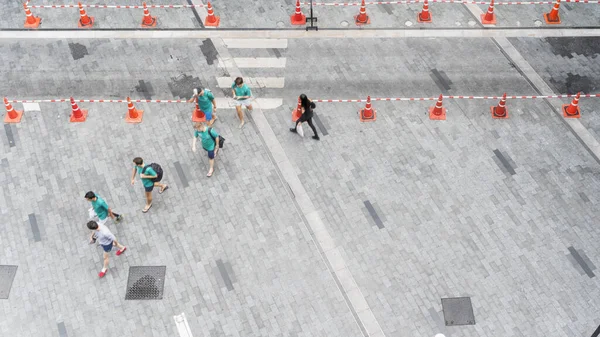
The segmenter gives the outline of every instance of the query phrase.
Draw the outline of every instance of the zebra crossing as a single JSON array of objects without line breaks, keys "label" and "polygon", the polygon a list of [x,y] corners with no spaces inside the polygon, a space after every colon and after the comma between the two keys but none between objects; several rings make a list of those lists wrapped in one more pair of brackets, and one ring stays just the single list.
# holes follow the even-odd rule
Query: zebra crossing
[{"label": "zebra crossing", "polygon": [[[254,50],[267,49],[288,49],[288,39],[223,39],[223,42],[233,57],[226,59],[219,59],[218,67],[225,71],[233,65],[243,71],[246,69],[254,69],[253,73],[261,69],[269,69],[269,74],[273,74],[273,69],[281,69],[282,76],[286,65],[287,60],[284,56],[276,57],[235,57],[236,49],[250,49]],[[263,109],[274,109],[280,107],[283,103],[283,98],[269,98],[257,97],[255,89],[283,89],[285,86],[285,80],[284,76],[278,77],[249,77],[243,76],[245,82],[253,91],[255,97],[255,101]],[[220,89],[230,89],[235,77],[216,77],[217,85]],[[218,106],[233,108],[235,103],[227,98],[217,98],[217,102]]]}]

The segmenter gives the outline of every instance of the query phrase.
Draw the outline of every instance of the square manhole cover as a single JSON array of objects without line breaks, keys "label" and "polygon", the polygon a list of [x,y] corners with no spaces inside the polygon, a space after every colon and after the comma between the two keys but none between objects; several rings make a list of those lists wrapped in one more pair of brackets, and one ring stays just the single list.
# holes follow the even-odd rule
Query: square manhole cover
[{"label": "square manhole cover", "polygon": [[166,266],[132,266],[129,270],[126,295],[125,300],[149,300],[162,299],[163,297],[165,273],[166,273]]},{"label": "square manhole cover", "polygon": [[474,325],[475,323],[474,315],[471,301],[470,297],[461,297],[457,298],[443,298],[441,299],[444,316],[445,324],[446,326],[469,325]]},{"label": "square manhole cover", "polygon": [[8,299],[9,295],[16,272],[18,267],[11,265],[2,265],[0,268],[0,299]]}]

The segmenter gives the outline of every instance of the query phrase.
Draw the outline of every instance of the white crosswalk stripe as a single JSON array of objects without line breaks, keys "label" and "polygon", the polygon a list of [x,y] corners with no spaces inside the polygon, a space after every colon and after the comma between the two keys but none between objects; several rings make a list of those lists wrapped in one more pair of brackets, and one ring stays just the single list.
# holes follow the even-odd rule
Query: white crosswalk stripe
[{"label": "white crosswalk stripe", "polygon": [[[244,77],[244,83],[253,88],[284,88],[284,78],[280,77]],[[216,78],[219,88],[231,88],[234,81],[234,77],[218,77]]]},{"label": "white crosswalk stripe", "polygon": [[[286,58],[281,58],[259,57],[255,58],[241,57],[234,57],[231,61],[235,62],[238,68],[285,68],[286,62]],[[230,60],[219,59],[219,67],[223,68],[227,68],[227,64]]]},{"label": "white crosswalk stripe", "polygon": [[[219,59],[219,67],[223,69],[251,69],[272,68],[284,69],[287,61],[285,57],[235,57],[235,51]],[[223,43],[229,50],[242,49],[285,49],[288,45],[288,39],[264,39],[252,38],[250,39],[222,39]],[[284,77],[243,77],[245,83],[252,89],[282,89],[285,85],[285,81]],[[263,109],[275,109],[281,106],[284,101],[280,98],[266,98],[258,97],[253,100],[257,104]],[[222,89],[231,88],[235,77],[216,77],[217,86]],[[217,104],[219,108],[227,109],[235,107],[235,102],[230,98],[217,98]],[[257,92],[253,92],[254,97]]]}]

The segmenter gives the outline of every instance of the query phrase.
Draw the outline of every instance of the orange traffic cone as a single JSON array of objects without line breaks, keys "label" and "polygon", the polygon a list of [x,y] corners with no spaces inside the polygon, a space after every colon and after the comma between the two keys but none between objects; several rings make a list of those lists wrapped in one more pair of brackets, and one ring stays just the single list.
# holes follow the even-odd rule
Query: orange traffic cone
[{"label": "orange traffic cone", "polygon": [[28,8],[26,3],[23,4],[26,16],[26,20],[24,26],[26,28],[38,28],[41,22],[41,18],[33,16],[31,12]]},{"label": "orange traffic cone", "polygon": [[361,109],[359,115],[360,121],[363,122],[371,122],[376,120],[376,110],[371,108],[371,101],[370,96],[368,96],[365,108]]},{"label": "orange traffic cone", "polygon": [[206,122],[206,118],[205,114],[199,107],[198,103],[196,101],[196,106],[192,114],[192,121],[195,122]]},{"label": "orange traffic cone", "polygon": [[207,5],[208,9],[208,16],[206,17],[204,25],[207,26],[218,27],[220,22],[220,18],[219,16],[215,16],[214,13],[212,6],[210,2],[209,1]]},{"label": "orange traffic cone", "polygon": [[370,19],[368,15],[366,13],[365,2],[366,1],[362,0],[360,11],[358,15],[354,17],[355,19],[356,24],[360,26],[361,25],[370,24]]},{"label": "orange traffic cone", "polygon": [[157,21],[156,17],[151,16],[145,2],[143,2],[144,15],[141,26],[144,27],[155,27],[157,23]]},{"label": "orange traffic cone", "polygon": [[294,25],[302,25],[306,24],[306,16],[302,13],[300,5],[300,0],[297,0],[295,14],[291,15],[290,20],[291,18],[291,24]]},{"label": "orange traffic cone", "polygon": [[506,99],[506,93],[504,93],[497,107],[490,107],[493,119],[504,119],[508,118],[508,114],[506,108],[505,109]]},{"label": "orange traffic cone", "polygon": [[480,15],[482,24],[496,24],[496,17],[494,13],[494,0],[491,0],[488,10],[486,14],[482,14]]},{"label": "orange traffic cone", "polygon": [[81,28],[91,28],[93,25],[94,21],[94,17],[92,17],[88,16],[86,12],[81,3],[81,2],[78,3],[80,14],[80,18],[78,23],[78,27]]},{"label": "orange traffic cone", "polygon": [[550,13],[544,13],[544,18],[546,23],[549,24],[560,24],[561,22],[559,15],[560,0],[557,0],[552,9]]},{"label": "orange traffic cone", "polygon": [[70,118],[70,122],[83,122],[87,119],[88,111],[86,110],[80,109],[74,100],[72,96],[70,99],[72,107],[72,113]]},{"label": "orange traffic cone", "polygon": [[419,13],[417,17],[417,21],[420,22],[427,23],[432,22],[432,18],[430,14],[429,9],[428,0],[425,0],[423,6],[422,12]]},{"label": "orange traffic cone", "polygon": [[431,120],[445,120],[446,118],[446,110],[447,109],[442,106],[442,100],[443,96],[440,94],[439,98],[435,106],[429,108],[429,116]]},{"label": "orange traffic cone", "polygon": [[563,113],[564,117],[569,118],[579,118],[581,117],[580,112],[580,107],[578,106],[578,102],[580,97],[580,93],[578,92],[570,104],[566,104],[562,106]]},{"label": "orange traffic cone", "polygon": [[14,110],[12,106],[9,102],[7,98],[5,96],[4,101],[5,106],[7,112],[4,119],[4,123],[19,123],[21,119],[23,112],[24,111],[18,111]]},{"label": "orange traffic cone", "polygon": [[127,123],[139,123],[142,121],[142,117],[144,112],[143,110],[137,110],[134,106],[134,105],[130,99],[130,97],[127,97],[128,109],[128,113],[125,118]]},{"label": "orange traffic cone", "polygon": [[292,111],[292,122],[296,123],[295,122],[302,116],[302,111],[301,100],[299,96],[298,101],[298,103],[297,108]]}]

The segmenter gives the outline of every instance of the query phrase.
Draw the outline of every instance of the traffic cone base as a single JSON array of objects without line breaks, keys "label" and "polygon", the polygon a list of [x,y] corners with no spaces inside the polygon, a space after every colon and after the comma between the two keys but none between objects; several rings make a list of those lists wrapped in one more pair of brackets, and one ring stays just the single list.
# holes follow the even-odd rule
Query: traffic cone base
[{"label": "traffic cone base", "polygon": [[306,16],[303,14],[299,15],[301,16],[299,18],[296,14],[292,14],[290,17],[291,23],[293,25],[305,25],[306,23]]},{"label": "traffic cone base", "polygon": [[30,20],[26,19],[24,26],[24,28],[38,28],[41,23],[42,19],[39,17],[33,17],[32,15],[32,19],[29,19],[35,22],[29,23],[27,22]]},{"label": "traffic cone base", "polygon": [[354,16],[355,21],[356,25],[361,26],[359,25],[363,25],[370,24],[371,23],[370,18],[367,14],[366,19],[367,20],[363,22],[359,21],[360,15],[361,14]]},{"label": "traffic cone base", "polygon": [[80,109],[82,116],[78,118],[73,115],[75,114],[71,114],[70,121],[71,122],[84,122],[86,119],[88,114],[88,110]]},{"label": "traffic cone base", "polygon": [[194,109],[194,110],[192,114],[192,122],[205,122],[207,121],[204,112],[203,112],[199,109]]},{"label": "traffic cone base", "polygon": [[215,27],[219,26],[220,21],[220,17],[218,16],[214,16],[213,14],[213,20],[211,23],[209,20],[210,15],[206,17],[204,25],[206,26],[210,26]]},{"label": "traffic cone base", "polygon": [[417,16],[417,22],[424,23],[430,23],[432,22],[432,18],[431,15],[426,15],[429,17],[425,18],[424,17],[423,12],[419,12]]},{"label": "traffic cone base", "polygon": [[441,114],[437,115],[433,112],[436,108],[435,106],[429,108],[429,116],[431,120],[446,120],[446,108],[442,107],[438,109],[441,109]]},{"label": "traffic cone base", "polygon": [[135,110],[137,113],[137,117],[132,117],[130,113],[128,112],[125,119],[127,123],[139,123],[142,121],[144,110],[139,110],[135,109]]},{"label": "traffic cone base", "polygon": [[361,122],[374,122],[376,119],[376,110],[372,108],[370,110],[370,114],[368,111],[365,115],[365,113],[367,109],[365,108],[364,108],[360,110],[359,117]]},{"label": "traffic cone base", "polygon": [[562,105],[563,114],[565,118],[579,118],[581,117],[580,112],[580,110],[579,106],[577,106],[575,114],[569,114],[568,110],[567,110],[570,105],[571,104],[564,104],[566,105]]},{"label": "traffic cone base", "polygon": [[11,118],[8,112],[6,114],[4,119],[4,123],[19,123],[21,120],[23,113],[23,111],[18,111],[13,109],[12,113],[13,113],[14,118]]},{"label": "traffic cone base", "polygon": [[486,14],[481,14],[480,16],[482,25],[483,24],[496,24],[496,15],[494,14],[492,14],[492,19],[490,20],[485,20]]},{"label": "traffic cone base", "polygon": [[[150,16],[150,19],[148,20],[147,21],[145,16],[144,18],[141,25],[144,28],[149,28],[154,27],[157,25],[157,21],[156,17]],[[145,22],[148,21],[150,22]]]},{"label": "traffic cone base", "polygon": [[86,24],[83,23],[81,19],[78,22],[78,27],[81,28],[92,28],[93,24],[94,24],[95,18],[90,16],[88,16],[90,22]]},{"label": "traffic cone base", "polygon": [[551,13],[545,13],[543,14],[545,22],[548,24],[560,24],[561,22],[560,18],[558,14],[556,14],[556,19],[552,19],[550,16]]},{"label": "traffic cone base", "polygon": [[499,111],[497,106],[492,106],[494,107],[490,107],[492,118],[497,119],[507,119],[508,117],[508,112],[505,107],[504,110],[503,108],[504,112],[503,114]]}]

